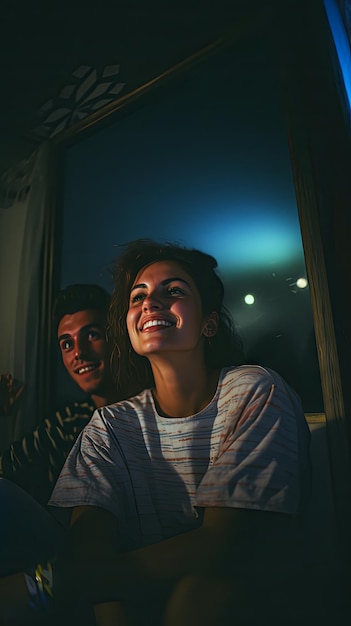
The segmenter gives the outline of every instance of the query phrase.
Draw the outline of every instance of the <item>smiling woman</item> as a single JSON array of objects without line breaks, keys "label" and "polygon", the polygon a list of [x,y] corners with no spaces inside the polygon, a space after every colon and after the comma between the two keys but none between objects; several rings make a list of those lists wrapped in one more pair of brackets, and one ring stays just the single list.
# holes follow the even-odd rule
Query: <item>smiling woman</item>
[{"label": "smiling woman", "polygon": [[[168,340],[178,352],[177,337],[186,339],[189,312],[193,321],[188,337],[192,335],[191,342],[201,342],[207,366],[215,369],[225,364],[242,363],[244,358],[242,342],[229,313],[223,304],[224,290],[223,284],[216,272],[217,261],[211,256],[194,249],[188,250],[178,245],[170,244],[162,244],[149,240],[141,239],[127,245],[115,273],[115,288],[111,301],[112,307],[109,313],[109,324],[113,342],[112,367],[121,389],[125,396],[132,395],[153,384],[153,377],[149,361],[134,347],[133,342],[143,351],[143,345],[157,345],[154,332],[150,342],[150,332],[140,332],[140,326],[146,321],[161,317],[172,324],[173,330],[166,333]],[[205,342],[201,341],[208,332],[212,334],[210,341]],[[147,335],[146,343],[140,341]],[[212,325],[214,331],[209,330]]]},{"label": "smiling woman", "polygon": [[[54,566],[54,586],[58,602],[70,600],[72,608],[94,606],[97,625],[106,626],[111,618],[122,624],[158,624],[229,625],[238,618],[269,625],[282,610],[275,604],[280,571],[289,572],[289,583],[281,585],[284,599],[296,594],[292,556],[296,546],[296,523],[301,524],[309,496],[310,483],[309,450],[310,434],[298,396],[275,371],[255,365],[243,365],[242,345],[230,316],[223,305],[224,290],[215,258],[198,250],[144,239],[128,243],[116,263],[114,291],[109,312],[109,337],[115,349],[115,374],[126,399],[96,411],[91,421],[77,441],[56,484],[50,502],[51,506],[74,509],[67,547]],[[265,600],[257,613],[250,594]],[[233,591],[238,595],[233,606]]]}]

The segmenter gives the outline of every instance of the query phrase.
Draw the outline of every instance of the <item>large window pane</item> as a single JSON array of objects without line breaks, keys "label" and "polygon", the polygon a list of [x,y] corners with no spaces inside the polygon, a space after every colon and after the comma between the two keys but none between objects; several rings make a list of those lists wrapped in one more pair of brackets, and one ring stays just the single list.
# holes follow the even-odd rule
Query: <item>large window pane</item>
[{"label": "large window pane", "polygon": [[103,128],[77,141],[66,150],[64,182],[64,215],[61,278],[62,286],[74,282],[97,282],[111,290],[112,286],[109,269],[121,243],[140,237],[177,241],[213,254],[218,260],[220,273],[226,286],[226,302],[243,338],[248,359],[277,369],[299,392],[306,412],[323,411],[308,284],[298,279],[307,279],[284,121],[279,95],[279,84],[273,52],[265,42],[258,40],[218,52],[171,82]]}]

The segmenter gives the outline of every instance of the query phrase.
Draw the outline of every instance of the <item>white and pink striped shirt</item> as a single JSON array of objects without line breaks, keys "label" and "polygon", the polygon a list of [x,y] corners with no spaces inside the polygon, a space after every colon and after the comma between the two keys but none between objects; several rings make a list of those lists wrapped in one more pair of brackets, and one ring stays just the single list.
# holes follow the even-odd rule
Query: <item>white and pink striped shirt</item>
[{"label": "white and pink striped shirt", "polygon": [[97,410],[75,443],[56,484],[49,504],[58,507],[97,506],[108,510],[118,518],[120,534],[126,549],[133,549],[154,543],[198,526],[201,522],[201,507],[230,507],[296,514],[300,511],[309,483],[309,431],[298,396],[276,372],[254,365],[222,368],[215,397],[200,413],[183,418],[158,416],[151,391],[147,390],[132,398]]}]

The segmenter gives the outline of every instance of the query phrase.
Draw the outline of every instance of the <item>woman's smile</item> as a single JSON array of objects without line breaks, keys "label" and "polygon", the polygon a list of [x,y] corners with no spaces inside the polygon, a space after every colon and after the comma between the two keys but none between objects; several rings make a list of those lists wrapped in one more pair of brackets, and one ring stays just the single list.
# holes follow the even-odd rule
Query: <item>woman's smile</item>
[{"label": "woman's smile", "polygon": [[144,322],[143,323],[141,327],[141,332],[151,332],[165,329],[174,326],[174,324],[173,324],[167,320],[161,318],[157,318],[155,319],[151,319]]}]

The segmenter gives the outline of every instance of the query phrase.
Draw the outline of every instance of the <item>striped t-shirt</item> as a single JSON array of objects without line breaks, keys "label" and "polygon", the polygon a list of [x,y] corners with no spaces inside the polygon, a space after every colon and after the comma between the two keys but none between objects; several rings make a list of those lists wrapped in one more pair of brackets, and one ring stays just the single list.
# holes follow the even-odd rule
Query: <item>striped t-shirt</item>
[{"label": "striped t-shirt", "polygon": [[153,543],[200,526],[202,507],[228,507],[263,510],[294,514],[299,512],[303,498],[301,485],[307,485],[309,478],[309,431],[298,397],[276,372],[257,366],[222,368],[216,392],[211,402],[199,413],[184,418],[162,417],[157,413],[151,390],[146,390],[132,398],[98,410],[78,438],[66,462],[55,487],[49,504],[61,507],[92,505],[107,509],[118,518],[120,535],[126,549],[133,549]]}]

